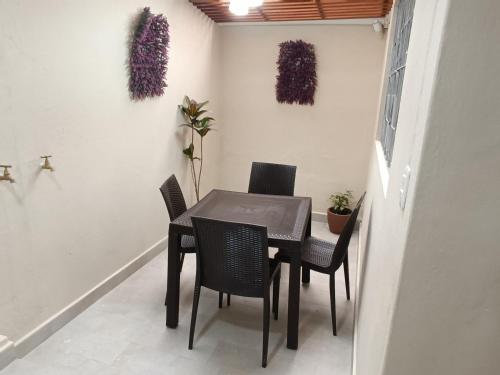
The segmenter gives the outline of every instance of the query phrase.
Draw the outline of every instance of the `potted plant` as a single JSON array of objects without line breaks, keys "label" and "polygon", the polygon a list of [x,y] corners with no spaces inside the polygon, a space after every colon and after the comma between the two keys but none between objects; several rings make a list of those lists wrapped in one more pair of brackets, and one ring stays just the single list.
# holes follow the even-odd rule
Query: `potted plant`
[{"label": "potted plant", "polygon": [[339,234],[341,233],[352,212],[350,208],[351,201],[353,198],[352,191],[348,190],[344,193],[335,193],[330,196],[330,201],[332,205],[327,212],[327,216],[329,228],[332,233]]},{"label": "potted plant", "polygon": [[[183,150],[183,154],[189,159],[192,178],[193,182],[197,201],[200,201],[200,189],[203,165],[203,139],[212,129],[214,118],[203,115],[208,111],[202,108],[209,102],[207,101],[199,103],[185,95],[183,104],[179,106],[179,108],[186,122],[180,125],[181,126],[187,127],[191,130],[190,135],[190,145]],[[195,155],[195,134],[199,135],[199,144],[200,150],[198,155]]]}]

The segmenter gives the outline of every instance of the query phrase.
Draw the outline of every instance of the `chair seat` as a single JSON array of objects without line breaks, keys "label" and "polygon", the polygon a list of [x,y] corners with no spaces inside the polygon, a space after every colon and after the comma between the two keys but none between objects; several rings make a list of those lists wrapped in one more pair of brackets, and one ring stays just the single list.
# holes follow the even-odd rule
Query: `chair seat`
[{"label": "chair seat", "polygon": [[305,240],[302,250],[302,262],[308,263],[316,266],[322,268],[326,268],[330,267],[335,247],[335,243],[327,241],[314,237],[310,237]]},{"label": "chair seat", "polygon": [[194,236],[190,235],[182,235],[181,240],[181,251],[186,253],[187,252],[195,252],[195,240]]},{"label": "chair seat", "polygon": [[[328,268],[331,264],[334,250],[336,244],[328,241],[325,241],[315,237],[308,237],[305,241],[302,250],[301,261],[304,263],[315,266],[315,268]],[[290,259],[289,255],[280,250],[275,256],[275,259],[281,262],[290,263]]]}]

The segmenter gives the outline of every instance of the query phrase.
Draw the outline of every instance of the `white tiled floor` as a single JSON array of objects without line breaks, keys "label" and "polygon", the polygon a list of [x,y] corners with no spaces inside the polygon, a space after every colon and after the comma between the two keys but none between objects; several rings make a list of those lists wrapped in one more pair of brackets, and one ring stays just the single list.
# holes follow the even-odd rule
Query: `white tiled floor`
[{"label": "white tiled floor", "polygon": [[[311,272],[311,285],[301,289],[299,348],[296,352],[286,348],[286,316],[288,281],[288,265],[283,265],[280,301],[280,317],[278,321],[271,320],[268,368],[260,368],[262,337],[261,325],[262,320],[261,301],[233,296],[231,306],[218,309],[217,293],[202,289],[194,347],[193,351],[187,350],[195,266],[194,255],[187,256],[181,279],[181,299],[179,327],[174,330],[165,328],[165,310],[163,303],[166,284],[166,253],[164,252],[71,322],[23,359],[16,361],[2,371],[1,375],[37,374],[58,375],[62,374],[137,375],[182,374],[250,374],[267,372],[271,374],[327,374],[346,375],[351,373],[354,301],[346,301],[343,272],[336,272],[338,336],[334,337],[331,332],[331,325],[327,276]],[[354,297],[357,248],[357,233],[354,233],[350,247],[351,293]],[[313,223],[313,235],[329,240],[336,240],[324,223]]]}]

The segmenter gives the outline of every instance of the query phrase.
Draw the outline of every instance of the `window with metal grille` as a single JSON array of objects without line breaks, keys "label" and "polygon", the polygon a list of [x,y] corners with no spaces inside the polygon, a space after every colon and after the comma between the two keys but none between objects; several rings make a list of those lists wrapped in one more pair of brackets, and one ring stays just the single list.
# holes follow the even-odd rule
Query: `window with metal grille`
[{"label": "window with metal grille", "polygon": [[405,71],[407,54],[412,24],[415,0],[398,0],[395,7],[394,25],[394,29],[388,69],[384,109],[379,128],[379,138],[388,166],[391,165],[395,136],[397,128],[400,101]]}]

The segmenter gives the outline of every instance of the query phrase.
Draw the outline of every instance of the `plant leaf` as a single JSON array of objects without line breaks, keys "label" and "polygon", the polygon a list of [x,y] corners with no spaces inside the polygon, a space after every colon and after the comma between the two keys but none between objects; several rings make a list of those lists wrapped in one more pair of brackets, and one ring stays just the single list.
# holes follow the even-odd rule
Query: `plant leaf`
[{"label": "plant leaf", "polygon": [[205,128],[197,129],[196,128],[197,133],[202,137],[204,137],[211,129],[208,127],[203,127]]},{"label": "plant leaf", "polygon": [[188,147],[183,150],[183,153],[191,160],[193,160],[194,149],[194,145],[191,143]]},{"label": "plant leaf", "polygon": [[201,125],[201,127],[206,127],[210,126],[210,122],[214,120],[214,119],[210,117],[206,117],[199,120],[199,121]]},{"label": "plant leaf", "polygon": [[199,110],[207,104],[209,103],[209,101],[205,101],[197,104],[197,109]]},{"label": "plant leaf", "polygon": [[195,115],[194,113],[194,118],[197,119],[203,114],[207,112],[206,110],[202,110],[200,111],[196,111]]}]

